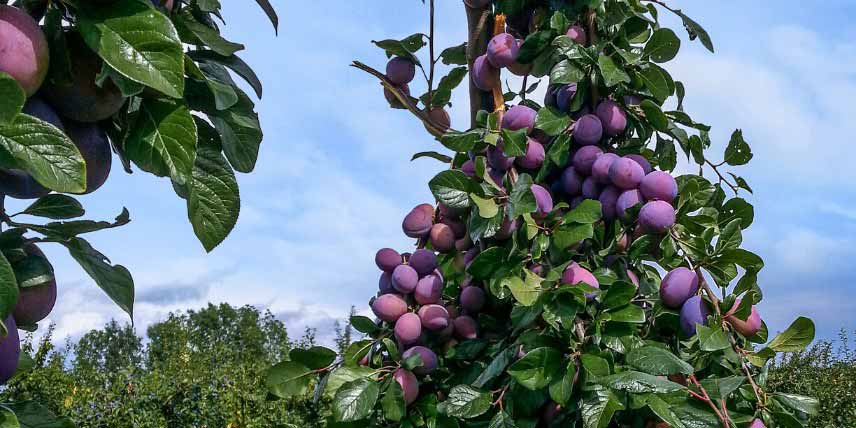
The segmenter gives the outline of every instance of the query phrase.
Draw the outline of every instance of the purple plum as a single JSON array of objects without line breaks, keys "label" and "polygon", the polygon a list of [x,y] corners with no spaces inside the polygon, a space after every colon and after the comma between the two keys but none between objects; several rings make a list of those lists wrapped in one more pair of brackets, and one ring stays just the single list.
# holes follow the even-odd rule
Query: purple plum
[{"label": "purple plum", "polygon": [[376,253],[375,260],[377,266],[384,272],[392,272],[398,265],[402,264],[402,257],[398,252],[390,248],[382,248]]},{"label": "purple plum", "polygon": [[456,237],[452,228],[446,224],[442,223],[437,223],[432,226],[429,234],[432,247],[438,252],[445,253],[454,249]]},{"label": "purple plum", "polygon": [[524,105],[515,105],[510,108],[503,116],[500,128],[512,130],[517,130],[526,129],[530,132],[534,129],[534,125],[537,112],[533,109]]},{"label": "purple plum", "polygon": [[415,64],[409,59],[401,57],[394,57],[387,63],[386,70],[386,76],[389,81],[395,85],[401,85],[410,83],[413,79],[415,75]]},{"label": "purple plum", "polygon": [[644,200],[640,191],[636,189],[624,190],[619,196],[616,202],[615,209],[616,216],[622,220],[628,220],[628,215],[626,211],[630,208],[639,204],[644,203]]},{"label": "purple plum", "polygon": [[23,10],[12,6],[0,5],[0,71],[7,73],[19,83],[28,97],[36,93],[44,81],[48,71],[50,59],[46,37],[35,20]]},{"label": "purple plum", "polygon": [[680,308],[689,298],[697,294],[699,285],[699,280],[695,272],[686,267],[678,267],[667,273],[661,282],[660,287],[660,297],[663,305],[669,308],[676,309]]},{"label": "purple plum", "polygon": [[597,181],[594,177],[590,176],[591,177],[586,177],[582,184],[582,196],[587,199],[598,199],[602,191],[603,186],[599,183]]},{"label": "purple plum", "polygon": [[612,220],[616,218],[616,208],[618,199],[622,192],[622,190],[615,186],[609,185],[604,188],[598,199],[601,204],[603,218],[607,220]]},{"label": "purple plum", "polygon": [[497,146],[492,146],[488,147],[486,157],[488,164],[494,169],[500,171],[505,171],[512,167],[516,157],[506,156],[503,150],[503,144],[501,140]]},{"label": "purple plum", "polygon": [[575,167],[571,166],[564,170],[561,176],[561,181],[562,189],[568,196],[576,196],[582,194],[582,184],[584,179],[583,176],[576,171]]},{"label": "purple plum", "polygon": [[711,314],[707,304],[698,294],[688,299],[683,305],[680,312],[680,324],[682,332],[688,337],[694,336],[696,333],[696,324],[707,325],[707,317]]},{"label": "purple plum", "polygon": [[535,197],[536,207],[536,211],[532,216],[536,218],[544,218],[552,212],[554,206],[552,197],[548,190],[542,186],[534,183],[530,188]]},{"label": "purple plum", "polygon": [[528,138],[528,142],[525,155],[516,159],[518,165],[523,168],[532,170],[540,168],[544,161],[546,156],[544,146],[536,140],[532,138]]},{"label": "purple plum", "polygon": [[544,106],[557,107],[557,95],[558,91],[563,87],[561,86],[549,86],[545,93],[544,102]]},{"label": "purple plum", "polygon": [[748,427],[749,428],[766,428],[766,427],[762,420],[757,418],[752,421]]},{"label": "purple plum", "polygon": [[[384,97],[393,108],[397,108],[401,109],[405,108],[401,102],[388,88],[384,87]],[[409,97],[410,95],[410,90],[408,84],[403,84],[396,87],[405,95]]]},{"label": "purple plum", "polygon": [[762,320],[757,310],[756,306],[752,305],[750,314],[746,320],[741,319],[734,315],[742,300],[738,298],[730,310],[725,315],[724,319],[738,332],[745,337],[753,337],[759,332],[762,326]]},{"label": "purple plum", "polygon": [[648,201],[641,209],[639,213],[639,224],[643,232],[651,234],[662,234],[674,225],[676,218],[676,213],[673,207],[666,201]]},{"label": "purple plum", "polygon": [[591,175],[592,171],[592,166],[598,157],[603,154],[603,150],[596,146],[585,146],[580,148],[579,148],[573,156],[572,163],[576,171],[585,176]]},{"label": "purple plum", "polygon": [[[57,283],[53,277],[41,283],[25,287],[21,287],[19,293],[18,300],[13,312],[16,325],[21,326],[31,326],[36,324],[46,318],[52,311],[56,302],[57,294]],[[24,246],[24,250],[28,258],[41,258],[53,270],[42,251],[34,244],[29,244]]]},{"label": "purple plum", "polygon": [[483,54],[475,59],[472,69],[472,78],[473,82],[477,88],[483,91],[491,91],[501,86],[499,69],[490,64],[486,54]]},{"label": "purple plum", "polygon": [[603,135],[603,127],[601,121],[596,115],[590,114],[586,114],[579,118],[575,124],[573,134],[574,140],[578,145],[585,146],[597,144],[601,139]]},{"label": "purple plum", "polygon": [[[567,266],[562,275],[561,282],[562,284],[571,285],[575,285],[580,283],[584,283],[595,288],[599,288],[599,283],[592,273],[575,262]],[[591,301],[595,295],[594,293],[586,293],[586,298]]]},{"label": "purple plum", "polygon": [[436,269],[438,265],[438,260],[436,254],[432,251],[425,249],[416,249],[408,261],[409,265],[421,276],[427,275]]},{"label": "purple plum", "polygon": [[565,34],[577,43],[584,46],[587,42],[587,38],[585,29],[581,26],[577,25],[572,25]]},{"label": "purple plum", "polygon": [[611,164],[608,173],[609,180],[617,187],[626,190],[638,188],[645,175],[642,166],[635,161],[626,157],[622,157],[614,160]]},{"label": "purple plum", "polygon": [[5,326],[8,334],[4,337],[0,336],[0,385],[5,384],[15,373],[18,366],[20,351],[20,341],[16,323],[11,315],[5,321]]},{"label": "purple plum", "polygon": [[412,238],[422,238],[427,237],[433,225],[434,207],[429,204],[420,204],[413,209],[404,219],[402,224],[402,228],[405,235]]},{"label": "purple plum", "polygon": [[564,112],[569,112],[573,98],[577,91],[577,83],[571,83],[562,86],[558,90],[555,95],[555,99],[556,107],[560,110]]},{"label": "purple plum", "polygon": [[486,294],[482,288],[474,286],[464,287],[461,291],[460,298],[461,307],[469,313],[477,313],[483,308],[486,302]]},{"label": "purple plum", "polygon": [[419,308],[418,315],[424,328],[430,331],[439,331],[445,329],[450,323],[450,317],[449,313],[445,307],[437,304],[428,304],[430,305],[425,305]]},{"label": "purple plum", "polygon": [[423,364],[413,370],[416,374],[425,375],[434,371],[438,366],[438,359],[436,354],[429,348],[422,346],[414,346],[402,353],[402,358],[406,360],[416,355],[420,356]]},{"label": "purple plum", "polygon": [[661,171],[653,171],[645,176],[640,183],[640,189],[647,200],[657,200],[664,201],[669,203],[673,202],[677,195],[678,187],[675,179],[669,173]]},{"label": "purple plum", "polygon": [[592,166],[592,175],[600,184],[610,184],[611,182],[609,174],[610,169],[613,163],[620,158],[614,153],[605,153],[597,157],[597,158]]},{"label": "purple plum", "polygon": [[504,68],[514,63],[517,58],[519,50],[519,46],[516,38],[509,33],[501,33],[494,36],[489,42],[487,48],[487,58],[492,65],[497,68]]},{"label": "purple plum", "polygon": [[476,175],[475,165],[474,161],[470,160],[466,160],[461,166],[461,171],[465,174],[470,177],[475,177]]},{"label": "purple plum", "polygon": [[393,374],[393,377],[397,383],[401,386],[405,402],[408,406],[417,400],[419,393],[419,383],[415,375],[411,372],[402,368],[397,368]]},{"label": "purple plum", "polygon": [[646,175],[652,172],[652,167],[650,163],[644,156],[637,154],[630,154],[623,157],[631,159],[638,163],[643,169],[643,170]]},{"label": "purple plum", "polygon": [[384,294],[375,299],[371,305],[373,313],[380,319],[387,322],[396,322],[401,316],[407,312],[407,304],[403,298],[396,294]]},{"label": "purple plum", "polygon": [[476,339],[478,336],[478,326],[476,321],[471,317],[466,315],[462,315],[455,318],[454,323],[455,334],[462,339]]},{"label": "purple plum", "polygon": [[442,132],[447,132],[451,125],[451,120],[449,114],[445,109],[439,107],[435,107],[430,109],[426,113],[428,117]]},{"label": "purple plum", "polygon": [[414,291],[418,282],[419,276],[416,270],[409,265],[399,265],[393,270],[391,280],[394,289],[402,293],[408,294]]},{"label": "purple plum", "polygon": [[596,107],[596,114],[601,121],[605,135],[613,137],[621,134],[625,131],[627,124],[627,117],[625,112],[619,104],[611,100],[605,99]]},{"label": "purple plum", "polygon": [[397,340],[404,345],[409,345],[417,342],[421,336],[422,332],[422,323],[420,317],[414,313],[410,312],[404,314],[395,322],[394,333]]},{"label": "purple plum", "polygon": [[439,302],[442,296],[443,286],[443,282],[441,278],[435,275],[428,274],[419,280],[414,291],[414,297],[417,303],[421,305],[427,305]]},{"label": "purple plum", "polygon": [[379,279],[379,284],[378,286],[380,295],[383,295],[396,292],[392,286],[391,279],[391,273],[387,272],[382,272],[382,273]]}]

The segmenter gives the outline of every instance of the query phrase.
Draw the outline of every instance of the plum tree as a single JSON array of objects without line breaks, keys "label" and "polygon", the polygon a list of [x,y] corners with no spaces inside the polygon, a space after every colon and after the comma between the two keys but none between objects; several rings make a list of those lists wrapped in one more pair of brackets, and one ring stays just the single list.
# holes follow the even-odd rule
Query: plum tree
[{"label": "plum tree", "polygon": [[[693,19],[662,1],[571,2],[530,0],[466,1],[468,40],[438,51],[433,24],[428,32],[377,44],[388,57],[417,57],[425,72],[425,92],[413,99],[386,75],[359,61],[352,65],[381,81],[449,152],[421,152],[418,156],[441,160],[445,168],[427,183],[435,201],[407,215],[403,229],[417,250],[393,269],[415,268],[415,287],[391,288],[382,276],[379,296],[371,302],[378,320],[353,320],[367,337],[354,346],[371,355],[364,375],[354,373],[354,347],[322,369],[300,369],[307,379],[357,379],[348,383],[334,382],[332,426],[473,426],[551,428],[556,426],[605,427],[741,427],[758,418],[773,426],[800,426],[795,416],[814,403],[807,397],[782,399],[766,392],[762,366],[780,351],[803,348],[813,334],[813,324],[803,317],[767,346],[767,331],[755,308],[745,304],[761,296],[756,278],[764,263],[757,255],[741,248],[741,233],[755,218],[750,205],[740,197],[749,185],[729,169],[747,163],[753,155],[739,130],[732,134],[723,161],[712,157],[709,126],[692,118],[681,103],[686,90],[662,65],[677,55],[681,42],[661,14],[676,13],[692,38],[712,50],[709,34]],[[458,82],[468,82],[470,123],[453,130],[426,114],[431,108],[446,108]],[[401,369],[418,389],[403,399],[387,386]],[[701,168],[697,174],[673,175],[680,161],[679,150]],[[546,89],[542,105],[530,95],[538,88]],[[432,25],[439,2],[427,0]],[[392,302],[387,312],[375,308],[382,297]],[[416,324],[407,313],[418,315],[422,331],[403,327]],[[432,262],[417,268],[418,253]],[[436,77],[448,65],[448,75]]]},{"label": "plum tree", "polygon": [[66,83],[60,82],[52,82],[46,85],[43,90],[45,99],[57,110],[61,116],[78,122],[92,123],[107,119],[117,113],[124,104],[126,100],[121,91],[111,80],[106,80],[100,87],[96,80],[103,67],[103,60],[85,44],[81,36],[76,32],[68,32],[65,36],[70,57],[72,61],[70,65],[71,71],[70,81]]},{"label": "plum tree", "polygon": [[50,59],[46,37],[35,20],[24,11],[12,6],[0,5],[0,72],[4,72],[16,79],[28,97],[35,94],[42,85],[48,72]]}]

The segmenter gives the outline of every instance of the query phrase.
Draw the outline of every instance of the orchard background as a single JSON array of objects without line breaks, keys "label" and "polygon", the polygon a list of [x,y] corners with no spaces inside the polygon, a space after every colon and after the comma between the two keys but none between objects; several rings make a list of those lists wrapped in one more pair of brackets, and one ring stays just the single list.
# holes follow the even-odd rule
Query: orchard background
[{"label": "orchard background", "polygon": [[[269,32],[245,32],[265,18],[259,11],[225,3],[225,35],[250,47],[243,58],[253,65],[266,85],[266,101],[258,105],[266,137],[257,173],[240,177],[244,210],[235,232],[213,255],[204,256],[187,225],[182,201],[163,198],[163,184],[143,175],[114,174],[97,196],[83,198],[92,218],[111,218],[117,206],[127,205],[135,220],[121,230],[94,235],[94,246],[130,268],[138,284],[136,320],[140,329],[173,310],[200,306],[208,300],[268,307],[293,330],[316,326],[327,339],[333,319],[344,318],[351,303],[362,302],[377,280],[371,257],[380,246],[406,247],[396,225],[411,206],[431,198],[425,184],[439,168],[427,159],[406,163],[412,153],[439,148],[410,116],[388,110],[374,80],[345,66],[354,58],[378,66],[384,57],[368,40],[410,35],[425,25],[425,7],[415,1],[410,5],[381,1],[374,7],[340,5],[325,12],[303,4],[282,4],[281,37],[275,40]],[[846,42],[854,32],[843,20],[853,9],[844,2],[827,2],[821,10],[796,3],[782,3],[772,15],[764,5],[694,2],[681,6],[712,33],[718,53],[712,56],[697,44],[684,40],[681,54],[668,69],[688,87],[687,110],[714,126],[713,140],[723,142],[732,128],[742,128],[755,153],[751,168],[742,172],[755,189],[756,224],[745,234],[746,246],[766,258],[761,280],[766,294],[760,309],[773,334],[785,327],[799,313],[815,319],[820,337],[833,337],[839,327],[853,327],[853,288],[851,284],[854,229],[852,169],[841,165],[854,124],[848,121],[853,109],[845,95],[856,89],[851,73],[856,54]],[[77,336],[120,315],[69,261],[47,251],[60,277],[60,302],[49,320],[57,322],[56,339]],[[438,45],[447,47],[464,39],[462,7],[457,2],[438,6]],[[452,125],[463,129],[469,115],[462,90],[452,98]],[[384,17],[391,6],[404,15],[394,21]],[[531,97],[541,100],[543,87]]]}]

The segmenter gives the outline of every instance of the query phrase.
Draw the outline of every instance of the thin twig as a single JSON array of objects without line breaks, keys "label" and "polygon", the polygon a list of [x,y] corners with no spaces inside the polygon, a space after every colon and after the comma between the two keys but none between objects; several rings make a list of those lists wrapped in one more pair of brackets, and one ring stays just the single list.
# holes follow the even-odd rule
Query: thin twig
[{"label": "thin twig", "polygon": [[434,44],[435,34],[434,30],[435,26],[434,24],[435,16],[435,5],[434,0],[430,0],[429,15],[430,13],[429,22],[429,45],[430,65],[430,69],[428,81],[428,103],[427,103],[429,110],[433,104],[433,86],[435,71],[435,65],[436,63],[434,53]]}]

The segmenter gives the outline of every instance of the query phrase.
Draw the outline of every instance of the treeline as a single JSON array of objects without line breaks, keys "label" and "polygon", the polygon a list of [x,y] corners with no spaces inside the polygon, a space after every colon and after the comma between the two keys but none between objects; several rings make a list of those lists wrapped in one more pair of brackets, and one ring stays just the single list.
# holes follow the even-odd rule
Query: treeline
[{"label": "treeline", "polygon": [[[148,327],[145,342],[130,326],[112,322],[102,329],[89,332],[76,343],[57,349],[50,343],[50,333],[37,344],[27,340],[23,349],[32,358],[30,370],[13,380],[5,391],[0,391],[0,402],[32,399],[41,402],[57,414],[70,417],[81,427],[114,428],[159,428],[170,427],[218,428],[323,427],[328,414],[323,399],[316,403],[311,396],[289,401],[268,401],[264,377],[268,367],[286,358],[290,349],[315,345],[315,331],[308,329],[298,338],[290,338],[286,326],[269,312],[248,306],[236,308],[224,303],[194,311],[170,315],[167,319]],[[771,389],[818,397],[821,402],[821,413],[810,422],[813,428],[856,427],[856,402],[852,399],[856,386],[856,354],[847,335],[843,332],[839,341],[819,341],[803,353],[788,355],[770,366],[766,381]],[[343,351],[351,342],[352,329],[347,324],[335,326],[337,347]]]},{"label": "treeline", "polygon": [[[12,381],[0,395],[0,401],[37,400],[59,415],[71,417],[80,427],[129,428],[195,427],[204,428],[291,427],[321,426],[319,410],[324,403],[313,404],[311,400],[269,401],[264,383],[265,373],[270,366],[285,359],[291,348],[312,346],[315,342],[315,331],[308,329],[296,340],[290,337],[285,326],[270,313],[250,306],[235,308],[226,303],[173,315],[147,329],[145,342],[130,325],[122,325],[114,321],[102,329],[89,332],[76,343],[57,349],[50,342],[50,333],[38,343],[26,342],[23,350],[32,357],[32,369]],[[348,325],[336,329],[339,346],[348,346],[351,330]]]}]

